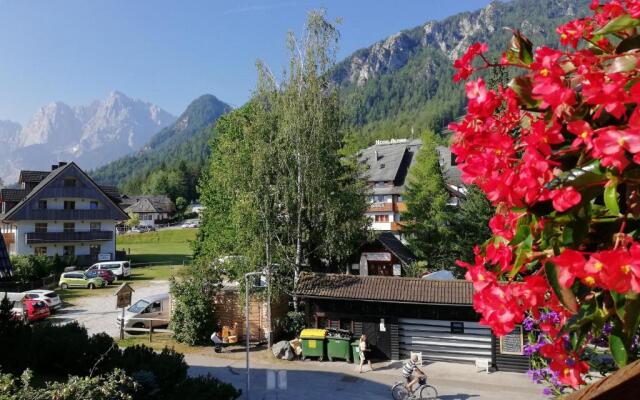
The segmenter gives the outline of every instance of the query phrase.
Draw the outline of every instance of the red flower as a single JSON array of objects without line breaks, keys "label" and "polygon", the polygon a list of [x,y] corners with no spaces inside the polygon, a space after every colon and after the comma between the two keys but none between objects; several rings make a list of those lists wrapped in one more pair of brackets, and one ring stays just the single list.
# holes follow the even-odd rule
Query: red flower
[{"label": "red flower", "polygon": [[593,145],[592,143],[593,131],[589,124],[581,119],[576,121],[572,121],[567,124],[567,130],[576,136],[574,140],[571,145],[572,148],[578,148],[582,144],[586,146],[586,150],[591,150]]},{"label": "red flower", "polygon": [[574,48],[577,48],[578,42],[583,36],[589,38],[591,35],[591,27],[586,23],[586,19],[581,20],[577,20],[571,21],[565,24],[558,27],[556,31],[560,36],[560,40],[563,46],[570,45]]},{"label": "red flower", "polygon": [[567,210],[580,203],[581,199],[581,194],[572,187],[571,186],[566,188],[551,190],[550,196],[554,209],[560,212],[563,212]]},{"label": "red flower", "polygon": [[465,80],[473,74],[474,70],[471,64],[475,57],[484,53],[488,50],[488,45],[485,43],[475,43],[470,46],[465,54],[454,62],[454,66],[458,71],[453,78],[454,82],[458,82],[461,80]]},{"label": "red flower", "polygon": [[550,259],[558,268],[558,280],[561,285],[568,288],[573,284],[575,277],[583,271],[586,261],[580,252],[570,249],[566,249],[559,255]]}]

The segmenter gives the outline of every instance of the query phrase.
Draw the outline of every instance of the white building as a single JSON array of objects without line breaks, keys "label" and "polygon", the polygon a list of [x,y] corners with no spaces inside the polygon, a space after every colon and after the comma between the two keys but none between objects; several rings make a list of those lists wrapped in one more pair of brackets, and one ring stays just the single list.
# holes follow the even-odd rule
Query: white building
[{"label": "white building", "polygon": [[118,222],[129,219],[117,204],[118,199],[117,190],[111,187],[100,187],[73,162],[68,164],[62,163],[52,166],[52,171],[22,171],[20,175],[20,189],[3,189],[0,193],[0,199],[2,203],[1,226],[2,234],[10,254],[58,256],[76,257],[78,265],[87,265],[99,260],[115,259],[116,247],[115,227]]}]

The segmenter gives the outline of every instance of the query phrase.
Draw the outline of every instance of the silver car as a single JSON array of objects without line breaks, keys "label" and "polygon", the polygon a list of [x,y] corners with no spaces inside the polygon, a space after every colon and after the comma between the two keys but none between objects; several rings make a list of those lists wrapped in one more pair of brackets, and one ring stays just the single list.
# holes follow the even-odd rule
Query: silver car
[{"label": "silver car", "polygon": [[60,298],[56,292],[49,290],[39,289],[37,290],[32,290],[24,292],[26,298],[39,300],[45,302],[48,306],[52,313],[53,312],[58,309],[62,307],[62,302]]}]

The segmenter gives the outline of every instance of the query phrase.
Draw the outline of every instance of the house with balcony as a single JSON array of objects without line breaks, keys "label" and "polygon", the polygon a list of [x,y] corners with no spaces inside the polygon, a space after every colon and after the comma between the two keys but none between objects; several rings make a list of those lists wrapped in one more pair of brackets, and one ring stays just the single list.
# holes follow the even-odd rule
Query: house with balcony
[{"label": "house with balcony", "polygon": [[1,189],[0,194],[2,209],[0,216],[2,234],[10,254],[28,255],[63,256],[76,257],[78,265],[87,265],[100,260],[114,260],[116,255],[116,242],[115,227],[118,222],[128,219],[127,214],[118,206],[119,194],[115,187],[102,187],[95,183],[77,164],[61,162],[52,166],[51,171],[21,171],[18,189]]},{"label": "house with balcony", "polygon": [[[371,226],[374,231],[393,233],[397,238],[401,239],[401,213],[407,209],[402,196],[405,189],[410,168],[413,166],[422,143],[421,139],[394,139],[376,141],[376,144],[360,151],[358,157],[360,162],[366,165],[366,178],[370,188],[370,204],[366,214],[371,220]],[[466,190],[460,179],[460,172],[455,166],[455,158],[448,147],[438,146],[437,150],[439,154],[440,162],[450,196],[449,205],[457,206],[464,197]]]}]

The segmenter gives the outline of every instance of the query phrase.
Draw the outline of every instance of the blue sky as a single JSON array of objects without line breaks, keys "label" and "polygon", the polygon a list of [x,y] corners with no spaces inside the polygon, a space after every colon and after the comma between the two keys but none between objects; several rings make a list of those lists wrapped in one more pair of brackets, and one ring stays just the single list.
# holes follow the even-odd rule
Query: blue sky
[{"label": "blue sky", "polygon": [[489,0],[464,0],[448,1],[426,0],[386,1],[368,0],[307,0],[293,1],[271,0],[234,1],[158,0],[0,0],[0,119],[10,119],[24,124],[39,106],[58,99],[71,105],[84,104],[103,97],[116,88],[130,96],[155,103],[175,115],[181,113],[191,100],[204,93],[210,93],[235,106],[242,105],[250,96],[255,83],[255,60],[264,59],[274,71],[279,71],[286,58],[284,42],[286,31],[300,32],[309,9],[325,7],[330,18],[342,17],[339,59],[398,31],[463,11],[478,9],[488,4]]}]

